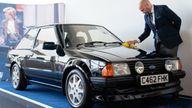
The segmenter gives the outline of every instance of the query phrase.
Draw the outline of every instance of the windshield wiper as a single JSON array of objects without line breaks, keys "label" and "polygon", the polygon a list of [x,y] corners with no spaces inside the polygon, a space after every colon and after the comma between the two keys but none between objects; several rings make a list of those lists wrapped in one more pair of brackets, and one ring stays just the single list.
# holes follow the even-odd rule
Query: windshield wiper
[{"label": "windshield wiper", "polygon": [[105,46],[118,46],[122,45],[122,42],[109,42],[105,43]]},{"label": "windshield wiper", "polygon": [[96,41],[91,41],[93,42],[81,43],[76,45],[76,47],[81,47],[79,46],[84,47],[89,47],[102,46],[118,46],[122,45],[122,42],[117,42],[119,41],[114,42],[110,42]]},{"label": "windshield wiper", "polygon": [[88,47],[92,47],[99,46],[103,46],[107,43],[106,42],[100,41],[91,41],[93,42],[81,43],[76,45],[76,47],[81,47],[79,46]]}]

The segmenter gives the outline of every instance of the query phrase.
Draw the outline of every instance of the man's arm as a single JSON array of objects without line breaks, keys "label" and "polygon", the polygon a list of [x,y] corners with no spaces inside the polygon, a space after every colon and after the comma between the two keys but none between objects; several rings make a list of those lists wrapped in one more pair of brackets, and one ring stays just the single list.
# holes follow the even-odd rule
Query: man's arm
[{"label": "man's arm", "polygon": [[151,30],[147,23],[145,23],[145,26],[144,31],[138,38],[140,41],[141,42],[147,38],[150,34]]}]

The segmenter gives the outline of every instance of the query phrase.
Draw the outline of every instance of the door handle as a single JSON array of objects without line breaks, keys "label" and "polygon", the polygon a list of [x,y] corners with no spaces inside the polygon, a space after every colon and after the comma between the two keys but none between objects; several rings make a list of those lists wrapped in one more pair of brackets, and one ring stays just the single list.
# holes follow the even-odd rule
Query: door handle
[{"label": "door handle", "polygon": [[56,57],[55,56],[51,56],[50,61],[52,62],[56,62]]}]

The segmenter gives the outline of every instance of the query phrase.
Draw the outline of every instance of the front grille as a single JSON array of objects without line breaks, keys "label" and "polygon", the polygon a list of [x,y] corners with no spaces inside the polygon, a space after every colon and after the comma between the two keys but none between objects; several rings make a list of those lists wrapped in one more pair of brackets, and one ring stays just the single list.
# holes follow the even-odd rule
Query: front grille
[{"label": "front grille", "polygon": [[[166,70],[164,64],[165,66],[165,60],[163,59],[156,59],[158,60],[154,59],[153,60],[145,59],[147,60],[144,59],[142,60],[138,60],[141,61],[144,65],[144,73],[142,74],[148,74],[161,73],[165,73]],[[129,67],[132,74],[133,75],[137,74],[137,72],[135,70],[135,63],[138,61],[132,61],[128,62]],[[150,69],[150,66],[153,66],[154,69]]]}]

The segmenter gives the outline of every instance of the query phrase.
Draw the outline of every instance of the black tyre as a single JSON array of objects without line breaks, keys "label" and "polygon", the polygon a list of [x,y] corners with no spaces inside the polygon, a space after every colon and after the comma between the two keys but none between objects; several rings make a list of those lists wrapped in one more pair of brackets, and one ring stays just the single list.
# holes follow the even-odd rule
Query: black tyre
[{"label": "black tyre", "polygon": [[22,73],[20,67],[16,64],[14,64],[11,68],[11,74],[12,84],[13,88],[15,88],[17,90],[22,90],[26,89],[27,85],[26,79],[25,79],[23,71]]},{"label": "black tyre", "polygon": [[77,69],[73,69],[68,75],[66,80],[65,89],[66,95],[69,102],[72,107],[77,108],[91,108],[92,106],[91,92],[89,91],[91,90],[88,82],[84,75],[81,71]]}]

